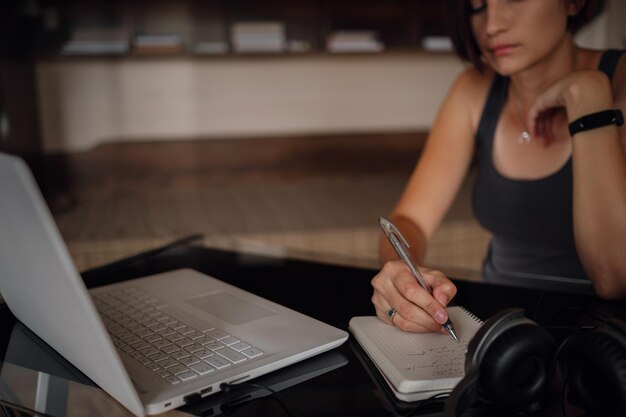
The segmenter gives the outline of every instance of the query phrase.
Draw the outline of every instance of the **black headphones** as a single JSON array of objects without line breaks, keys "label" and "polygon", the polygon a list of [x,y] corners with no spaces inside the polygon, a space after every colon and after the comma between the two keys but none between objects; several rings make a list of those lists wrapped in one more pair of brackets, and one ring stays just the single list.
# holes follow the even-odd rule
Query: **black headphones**
[{"label": "black headphones", "polygon": [[[448,399],[444,411],[445,417],[457,417],[475,415],[487,415],[490,410],[507,410],[511,414],[515,411],[518,415],[533,414],[550,392],[554,374],[558,363],[563,372],[569,391],[567,399],[572,404],[583,409],[591,416],[626,416],[626,323],[611,319],[603,320],[600,326],[586,331],[576,331],[558,346],[554,338],[548,331],[524,316],[522,309],[507,309],[498,313],[486,321],[469,343],[465,359],[465,377],[455,388]],[[478,414],[472,414],[472,410],[480,410]]]}]

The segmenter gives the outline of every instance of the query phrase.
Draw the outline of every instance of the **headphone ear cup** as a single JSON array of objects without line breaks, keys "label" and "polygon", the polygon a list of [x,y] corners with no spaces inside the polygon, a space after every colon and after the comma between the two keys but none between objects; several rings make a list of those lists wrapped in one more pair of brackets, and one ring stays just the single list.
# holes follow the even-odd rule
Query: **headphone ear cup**
[{"label": "headphone ear cup", "polygon": [[482,396],[486,399],[511,408],[517,408],[530,405],[544,398],[549,392],[553,369],[556,346],[554,338],[545,330],[533,322],[529,321],[511,327],[498,336],[486,349],[480,365],[480,385],[482,389]]},{"label": "headphone ear cup", "polygon": [[462,417],[464,411],[470,410],[478,397],[478,382],[479,376],[476,368],[466,374],[464,378],[457,384],[446,401],[444,409],[444,417]]},{"label": "headphone ear cup", "polygon": [[608,417],[626,415],[626,345],[624,337],[625,333],[620,336],[609,330],[603,329],[581,334],[571,341],[566,351],[564,365],[567,381],[570,387],[568,398],[572,404],[579,406],[585,410],[599,416]]}]

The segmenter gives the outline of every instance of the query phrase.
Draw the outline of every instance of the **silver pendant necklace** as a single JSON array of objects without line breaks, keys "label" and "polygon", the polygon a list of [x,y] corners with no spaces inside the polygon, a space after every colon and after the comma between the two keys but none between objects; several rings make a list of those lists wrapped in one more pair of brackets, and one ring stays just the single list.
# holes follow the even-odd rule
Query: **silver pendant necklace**
[{"label": "silver pendant necklace", "polygon": [[516,93],[514,101],[517,108],[517,115],[520,124],[524,130],[517,136],[517,142],[526,145],[532,142],[533,138],[528,129],[524,120],[524,111],[522,110],[522,106],[519,99],[519,95],[518,97]]},{"label": "silver pendant necklace", "polygon": [[532,141],[532,137],[528,131],[522,131],[518,136],[518,143],[522,144],[526,144],[531,142]]}]

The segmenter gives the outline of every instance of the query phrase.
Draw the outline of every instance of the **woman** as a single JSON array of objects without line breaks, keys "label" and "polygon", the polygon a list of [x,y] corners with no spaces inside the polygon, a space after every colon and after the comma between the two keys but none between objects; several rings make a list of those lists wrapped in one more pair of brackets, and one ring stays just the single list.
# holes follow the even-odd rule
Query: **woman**
[{"label": "woman", "polygon": [[[600,298],[615,299],[626,297],[626,130],[610,120],[626,110],[626,62],[617,51],[609,53],[578,48],[571,35],[585,20],[594,0],[553,0],[449,0],[453,26],[457,32],[453,37],[457,53],[474,65],[458,77],[444,102],[434,123],[421,158],[390,218],[409,241],[418,264],[422,261],[428,244],[459,188],[475,154],[479,165],[473,203],[477,219],[494,234],[483,271],[484,279],[496,279],[508,271],[589,279]],[[380,253],[384,266],[372,281],[374,292],[372,299],[379,317],[404,330],[414,332],[443,331],[441,324],[447,320],[446,306],[457,292],[454,284],[441,272],[421,269],[432,287],[432,295],[420,288],[386,240],[381,238]],[[571,122],[599,112],[595,117],[603,127],[568,130]]]}]

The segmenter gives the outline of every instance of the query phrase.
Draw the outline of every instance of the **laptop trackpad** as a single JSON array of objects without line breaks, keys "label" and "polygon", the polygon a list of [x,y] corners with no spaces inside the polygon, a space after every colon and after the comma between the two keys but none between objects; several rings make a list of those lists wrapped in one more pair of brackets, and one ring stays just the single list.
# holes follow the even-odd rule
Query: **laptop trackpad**
[{"label": "laptop trackpad", "polygon": [[222,319],[232,324],[239,325],[254,320],[270,316],[276,313],[253,302],[241,298],[229,292],[221,291],[219,292],[200,296],[185,300],[189,304],[212,315]]}]

